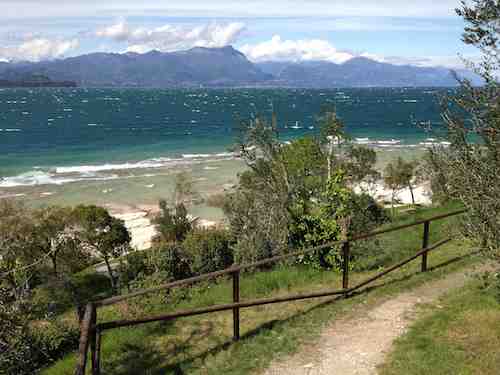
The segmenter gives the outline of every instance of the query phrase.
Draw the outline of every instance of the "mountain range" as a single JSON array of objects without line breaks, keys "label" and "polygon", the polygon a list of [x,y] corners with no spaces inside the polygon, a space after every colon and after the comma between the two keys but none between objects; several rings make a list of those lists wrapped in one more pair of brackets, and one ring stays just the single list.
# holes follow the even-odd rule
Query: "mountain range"
[{"label": "mountain range", "polygon": [[[246,56],[232,47],[228,46],[220,48],[210,48],[196,47],[186,51],[165,53],[153,51],[144,54],[132,53],[96,53],[56,60],[37,62],[18,62],[12,63],[0,62],[0,80],[17,81],[30,81],[30,77],[43,75],[53,81],[64,82],[73,82],[83,87],[269,87],[333,88],[340,87],[437,87],[456,86],[457,82],[452,72],[446,68],[437,67],[433,68],[388,64],[361,57],[356,57],[342,64],[321,61],[299,62],[270,62],[254,63],[248,60]],[[474,83],[479,84],[478,80],[467,71],[458,71],[459,75],[475,78]]]}]

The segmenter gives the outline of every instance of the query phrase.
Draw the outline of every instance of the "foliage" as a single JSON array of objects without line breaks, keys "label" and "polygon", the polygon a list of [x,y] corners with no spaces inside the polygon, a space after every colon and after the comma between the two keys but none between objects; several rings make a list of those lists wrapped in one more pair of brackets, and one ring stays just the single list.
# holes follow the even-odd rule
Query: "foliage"
[{"label": "foliage", "polygon": [[335,153],[334,149],[336,145],[340,149],[341,144],[346,140],[347,136],[344,129],[344,125],[338,118],[335,108],[326,108],[318,118],[320,125],[320,142],[323,144],[327,144],[327,178],[331,178],[335,162]]},{"label": "foliage", "polygon": [[119,279],[120,285],[126,287],[130,291],[131,287],[131,283],[138,278],[145,276],[150,274],[150,268],[148,264],[148,259],[144,252],[131,252],[124,257],[120,258],[120,262],[117,271]]},{"label": "foliage", "polygon": [[32,312],[29,308],[29,304],[10,301],[8,292],[2,288],[0,292],[0,373],[10,375],[16,375],[33,374],[39,369],[59,359],[77,347],[79,336],[79,331],[77,327],[71,327],[56,321],[48,321],[39,326],[34,324],[30,319]]},{"label": "foliage", "polygon": [[386,186],[392,190],[391,204],[394,212],[394,205],[395,197],[398,191],[404,188],[409,188],[412,199],[412,204],[415,205],[415,202],[413,190],[413,180],[415,177],[415,171],[418,164],[414,161],[405,161],[399,156],[396,161],[387,165],[384,171],[384,182]]},{"label": "foliage", "polygon": [[80,205],[75,208],[73,212],[74,217],[78,224],[78,237],[82,246],[102,258],[106,265],[111,282],[112,288],[116,290],[116,281],[111,267],[110,260],[118,257],[128,250],[131,238],[129,233],[122,220],[112,217],[107,210],[101,207]]},{"label": "foliage", "polygon": [[[322,304],[320,300],[313,299],[300,302],[270,305],[264,309],[245,309],[242,329],[253,334],[245,336],[244,342],[227,345],[233,335],[232,314],[202,315],[170,322],[146,324],[129,329],[109,330],[102,343],[103,373],[112,374],[160,373],[167,372],[230,374],[246,374],[262,372],[272,361],[277,360],[317,337],[328,322],[338,320],[339,315],[356,308],[364,309],[394,294],[437,278],[472,263],[471,257],[463,258],[470,251],[462,242],[446,244],[443,249],[432,253],[429,259],[431,267],[442,264],[432,272],[420,273],[420,264],[418,260],[400,270],[388,275],[383,287],[370,289],[368,293],[354,294],[352,298],[340,300],[333,304]],[[220,278],[213,282],[203,282],[188,288],[172,289],[169,294],[159,293],[153,298],[138,297],[130,300],[134,305],[124,309],[122,305],[117,305],[105,310],[109,319],[126,319],[206,307],[219,303],[231,303],[231,278]],[[333,289],[340,285],[341,279],[337,273],[297,265],[275,268],[266,272],[246,273],[241,275],[240,283],[242,298],[246,300]],[[393,256],[381,265],[388,266],[416,251],[421,244],[422,227],[416,227],[414,235],[408,236],[408,232],[394,232],[387,235],[395,238],[386,251]],[[75,355],[69,355],[44,371],[45,375],[62,375],[74,371]],[[350,276],[351,286],[375,274],[352,272]],[[141,288],[156,286],[165,279],[151,277],[136,285]],[[437,213],[435,209],[423,208],[425,218]],[[433,226],[432,234],[446,237],[445,233]],[[415,220],[412,216],[405,214],[402,223]],[[412,240],[405,243],[404,249],[399,245],[408,239]],[[451,259],[461,259],[455,262],[447,262]],[[248,361],[249,356],[256,361]]]},{"label": "foliage", "polygon": [[429,154],[429,169],[434,181],[434,188],[449,199],[457,199],[463,202],[468,212],[463,228],[465,234],[477,239],[482,248],[486,249],[490,255],[500,258],[500,199],[500,176],[497,172],[500,168],[500,111],[498,73],[500,66],[500,56],[498,52],[500,9],[498,1],[488,0],[474,0],[470,5],[464,2],[457,13],[464,18],[466,25],[463,37],[464,42],[480,49],[483,58],[480,64],[470,64],[474,71],[482,77],[485,83],[483,87],[474,87],[466,80],[461,81],[461,86],[457,95],[444,101],[443,116],[448,132],[449,148],[435,147]]},{"label": "foliage", "polygon": [[169,280],[178,280],[190,277],[192,274],[190,264],[190,260],[188,255],[181,245],[177,244],[160,244],[157,250],[156,249],[158,258],[153,260],[157,262],[155,266],[159,271],[164,273]]},{"label": "foliage", "polygon": [[[301,248],[337,239],[342,224],[336,221],[347,219],[341,215],[356,216],[359,212],[349,211],[342,211],[342,188],[348,190],[351,198],[355,195],[350,188],[353,184],[377,175],[373,168],[376,161],[375,151],[349,145],[349,137],[344,131],[342,122],[338,118],[333,110],[327,110],[319,119],[322,129],[320,138],[304,137],[282,145],[279,139],[278,128],[275,116],[271,125],[261,118],[257,118],[246,124],[246,132],[240,141],[238,148],[250,170],[241,174],[236,191],[228,196],[224,208],[225,213],[228,218],[233,235],[236,239],[235,250],[235,262],[250,262],[285,253],[291,248]],[[326,261],[321,255],[321,266],[331,267],[334,263]],[[341,181],[335,179],[342,174]]]},{"label": "foliage", "polygon": [[172,212],[165,200],[159,201],[160,213],[154,218],[153,222],[156,226],[158,234],[156,241],[171,242],[179,242],[183,241],[188,232],[193,228],[188,217],[186,208],[183,203],[178,204]]},{"label": "foliage", "polygon": [[293,194],[284,159],[283,148],[277,137],[275,128],[268,125],[264,120],[257,118],[246,125],[246,131],[238,146],[241,155],[247,164],[250,170],[242,173],[239,177],[239,184],[235,192],[228,195],[224,207],[224,211],[230,224],[232,234],[237,241],[235,245],[235,261],[239,263],[246,262],[252,262],[275,255],[282,254],[287,251],[288,237],[289,207]]},{"label": "foliage", "polygon": [[34,242],[34,250],[38,253],[40,257],[47,257],[52,264],[52,274],[57,277],[60,271],[57,267],[63,265],[71,274],[84,268],[88,265],[87,261],[88,255],[78,247],[78,239],[76,238],[71,219],[72,210],[68,208],[63,208],[55,206],[35,210],[33,214],[34,218],[33,234]]},{"label": "foliage", "polygon": [[380,173],[376,170],[374,168],[377,158],[376,151],[373,149],[361,146],[350,146],[347,151],[346,159],[343,164],[343,168],[348,175],[351,182],[356,183],[364,181],[373,182],[380,178]]},{"label": "foliage", "polygon": [[212,272],[219,270],[225,269],[233,264],[233,251],[231,247],[232,243],[230,236],[227,230],[219,229],[206,229],[202,230],[196,230],[189,233],[182,245],[190,258],[191,268],[194,274],[200,274]]},{"label": "foliage", "polygon": [[[340,239],[341,235],[346,235],[346,223],[343,221],[352,214],[349,205],[354,193],[345,186],[344,180],[345,176],[343,172],[339,172],[328,181],[326,191],[322,194],[320,202],[314,212],[298,217],[292,233],[292,242],[296,247],[307,248],[320,245]],[[330,249],[322,249],[312,255],[307,255],[299,257],[299,262],[306,263],[310,263],[323,268],[331,268],[339,264],[338,247]]]},{"label": "foliage", "polygon": [[21,299],[26,292],[34,282],[37,273],[36,264],[42,263],[31,250],[34,242],[33,237],[33,223],[27,210],[19,203],[1,198],[0,204],[0,287],[6,287],[15,299]]}]

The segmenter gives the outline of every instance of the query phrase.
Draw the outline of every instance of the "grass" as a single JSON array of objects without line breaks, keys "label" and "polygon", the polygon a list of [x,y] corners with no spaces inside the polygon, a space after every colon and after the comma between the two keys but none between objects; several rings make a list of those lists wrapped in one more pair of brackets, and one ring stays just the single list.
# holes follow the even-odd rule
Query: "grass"
[{"label": "grass", "polygon": [[500,365],[500,305],[498,291],[481,289],[481,281],[475,280],[460,289],[452,292],[441,300],[435,305],[422,309],[420,317],[405,335],[396,341],[395,347],[387,362],[381,369],[381,375],[404,374],[412,375],[423,374],[448,374],[459,375],[472,374],[491,375],[499,373]]},{"label": "grass", "polygon": [[[413,262],[383,279],[368,289],[348,299],[324,298],[249,308],[241,310],[241,340],[235,343],[231,341],[232,329],[232,314],[227,312],[187,318],[167,323],[154,323],[140,326],[109,331],[104,334],[102,346],[103,374],[182,374],[186,373],[203,374],[249,374],[268,366],[272,360],[295,351],[301,346],[315,339],[325,325],[337,317],[368,306],[397,293],[471,264],[476,258],[469,256],[470,249],[462,243],[450,243],[429,255],[429,266],[432,271],[424,274],[418,272],[420,267],[419,261]],[[189,289],[176,289],[168,295],[163,293],[99,310],[98,317],[99,321],[128,318],[231,302],[231,280],[221,279],[214,283],[205,283]],[[340,289],[341,277],[337,272],[298,267],[278,267],[272,271],[241,275],[241,300],[327,289]],[[391,256],[384,259],[391,261],[415,252],[421,245],[421,228],[411,231],[384,235],[384,241],[392,242]],[[42,372],[46,375],[70,374],[74,371],[75,355],[70,355]],[[419,219],[415,215],[431,216],[450,210],[441,208],[398,217],[399,222]],[[375,270],[354,272],[350,276],[351,285],[374,274]],[[447,235],[438,229],[446,224],[441,223],[431,227],[435,232],[430,243]]]}]

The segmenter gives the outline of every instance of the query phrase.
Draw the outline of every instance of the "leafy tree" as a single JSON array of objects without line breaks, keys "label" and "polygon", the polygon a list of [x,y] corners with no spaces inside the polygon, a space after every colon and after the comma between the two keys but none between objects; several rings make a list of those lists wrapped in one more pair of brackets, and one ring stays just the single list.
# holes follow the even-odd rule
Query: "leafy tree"
[{"label": "leafy tree", "polygon": [[73,214],[77,224],[78,237],[82,246],[93,255],[101,257],[104,261],[110,278],[112,289],[116,291],[116,280],[110,262],[113,259],[123,255],[130,245],[130,235],[122,220],[112,217],[107,210],[101,207],[80,205],[74,209]]},{"label": "leafy tree", "polygon": [[179,242],[183,241],[187,234],[192,229],[192,225],[187,213],[185,206],[181,203],[177,205],[172,211],[165,200],[159,201],[160,213],[154,218],[153,222],[156,226],[158,233],[157,241],[170,242]]},{"label": "leafy tree", "polygon": [[412,204],[415,205],[415,200],[413,190],[413,180],[415,176],[415,171],[417,164],[413,161],[406,161],[399,157],[394,163],[390,163],[385,167],[384,174],[384,182],[386,186],[392,190],[392,194],[391,203],[393,214],[394,216],[394,203],[395,197],[398,191],[404,188],[409,188],[411,194],[412,200]]},{"label": "leafy tree", "polygon": [[4,199],[0,201],[0,286],[7,287],[10,292],[16,300],[20,300],[29,288],[37,272],[36,266],[42,263],[44,259],[38,259],[32,250],[33,242],[33,220],[29,213],[22,204],[14,201]]},{"label": "leafy tree", "polygon": [[361,146],[350,146],[347,151],[346,160],[343,164],[343,168],[348,175],[352,183],[359,183],[364,181],[373,182],[380,178],[380,173],[374,168],[377,160],[377,155],[375,150],[373,149]]},{"label": "leafy tree", "polygon": [[498,73],[500,69],[500,55],[498,50],[500,14],[500,2],[496,0],[474,0],[470,2],[462,2],[462,6],[457,11],[458,15],[464,18],[466,25],[463,35],[463,41],[467,44],[477,47],[482,54],[482,61],[476,64],[469,62],[469,66],[484,79],[484,86],[474,87],[466,80],[460,80],[461,87],[457,94],[444,102],[443,116],[448,132],[449,148],[437,147],[430,151],[429,158],[435,188],[450,199],[457,199],[463,202],[468,211],[464,227],[465,233],[478,240],[485,249],[489,249],[490,253],[500,259],[500,218],[498,214],[500,210],[500,173],[500,110]]},{"label": "leafy tree", "polygon": [[338,119],[335,108],[326,108],[319,118],[320,128],[320,142],[327,145],[327,177],[329,180],[332,176],[333,163],[335,163],[335,145],[340,149],[341,144],[346,141],[348,137],[344,129],[344,124]]},{"label": "leafy tree", "polygon": [[332,215],[330,218],[321,215],[329,189],[329,173],[332,180],[344,167],[352,165],[354,178],[343,173],[340,185],[346,188],[356,180],[364,178],[370,173],[376,159],[374,154],[348,147],[347,141],[340,147],[333,151],[333,145],[340,145],[336,141],[329,147],[324,148],[326,136],[342,135],[344,140],[348,139],[334,113],[329,112],[324,121],[326,129],[320,139],[305,137],[286,144],[282,144],[279,139],[275,116],[271,125],[259,118],[249,122],[246,126],[247,132],[242,136],[238,148],[249,169],[240,175],[238,189],[227,197],[224,210],[229,221],[233,236],[237,241],[235,248],[235,260],[249,262],[284,253],[291,247],[301,247],[338,237],[338,224]]},{"label": "leafy tree", "polygon": [[377,160],[377,156],[375,150],[365,147],[351,144],[351,138],[345,130],[344,124],[337,116],[335,108],[327,108],[319,118],[320,134],[319,140],[321,145],[326,147],[327,169],[327,179],[331,178],[337,169],[341,169],[345,171],[346,175],[346,183],[355,184],[368,179],[372,182],[380,177],[378,172],[374,168]]},{"label": "leafy tree", "polygon": [[[85,264],[84,259],[84,255],[78,251],[77,240],[74,233],[71,219],[72,213],[71,209],[53,206],[34,211],[34,225],[33,229],[34,245],[35,250],[43,257],[50,259],[53,274],[57,277],[59,274],[58,264],[61,262],[69,266],[74,265],[80,260],[80,265]],[[70,267],[71,270],[76,267]]]}]

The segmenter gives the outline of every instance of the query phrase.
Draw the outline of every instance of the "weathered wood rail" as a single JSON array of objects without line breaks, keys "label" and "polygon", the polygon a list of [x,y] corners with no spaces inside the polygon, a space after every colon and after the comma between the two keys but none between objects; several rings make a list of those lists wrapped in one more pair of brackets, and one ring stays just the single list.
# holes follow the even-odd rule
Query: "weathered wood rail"
[{"label": "weathered wood rail", "polygon": [[[90,346],[91,358],[91,375],[100,375],[101,340],[103,331],[123,327],[128,327],[152,322],[165,321],[191,316],[233,310],[233,338],[237,341],[240,337],[240,321],[239,317],[240,309],[264,305],[338,295],[346,296],[416,259],[421,257],[421,272],[427,272],[427,256],[429,252],[452,240],[450,237],[429,245],[430,223],[434,221],[465,213],[465,209],[445,214],[436,216],[406,224],[355,236],[345,240],[332,242],[319,246],[270,258],[250,264],[235,265],[227,269],[165,284],[152,288],[88,303],[85,307],[80,324],[80,340],[75,375],[85,375],[88,351]],[[251,269],[301,255],[332,247],[333,246],[342,246],[342,289],[318,291],[313,293],[289,295],[288,296],[240,301],[240,274],[242,270]],[[159,291],[192,284],[202,281],[216,278],[225,275],[231,275],[232,279],[233,303],[217,305],[131,320],[121,320],[97,323],[97,312],[98,308],[118,303],[132,298]],[[349,271],[350,243],[401,230],[423,224],[423,232],[422,249],[410,257],[367,279],[356,285],[349,288]]]}]

